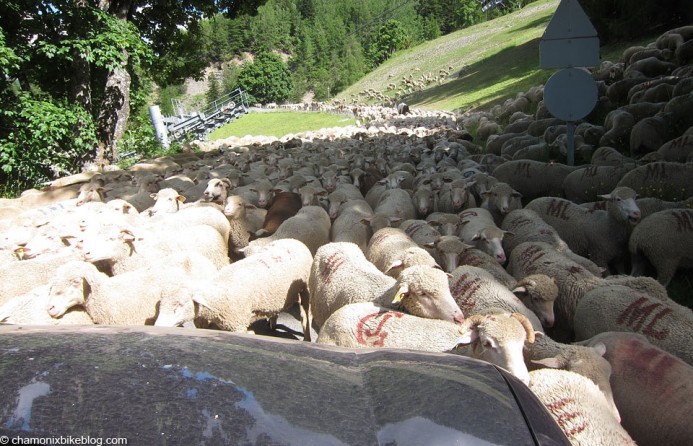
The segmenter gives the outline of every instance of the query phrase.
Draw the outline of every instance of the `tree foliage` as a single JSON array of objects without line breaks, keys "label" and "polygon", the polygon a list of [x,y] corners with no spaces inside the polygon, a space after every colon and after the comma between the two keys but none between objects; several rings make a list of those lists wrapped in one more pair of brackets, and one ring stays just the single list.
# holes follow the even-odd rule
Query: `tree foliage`
[{"label": "tree foliage", "polygon": [[292,88],[291,75],[286,64],[281,59],[277,54],[265,52],[256,56],[255,60],[243,68],[238,77],[238,83],[239,87],[247,91],[249,95],[249,99],[253,102],[267,103],[274,102],[278,103],[283,102],[291,96],[292,92]]}]

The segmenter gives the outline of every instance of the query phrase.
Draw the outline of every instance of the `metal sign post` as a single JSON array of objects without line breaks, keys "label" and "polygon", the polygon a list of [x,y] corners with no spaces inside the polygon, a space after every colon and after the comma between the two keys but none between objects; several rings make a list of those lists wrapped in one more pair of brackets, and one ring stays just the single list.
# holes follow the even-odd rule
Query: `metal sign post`
[{"label": "metal sign post", "polygon": [[597,103],[597,86],[589,71],[580,67],[597,66],[599,59],[599,42],[596,31],[584,11],[576,0],[562,0],[548,25],[540,42],[540,66],[545,69],[554,68],[563,68],[549,78],[544,88],[544,102],[551,114],[567,122],[567,163],[574,166],[574,137],[575,121],[583,118],[588,115]]}]

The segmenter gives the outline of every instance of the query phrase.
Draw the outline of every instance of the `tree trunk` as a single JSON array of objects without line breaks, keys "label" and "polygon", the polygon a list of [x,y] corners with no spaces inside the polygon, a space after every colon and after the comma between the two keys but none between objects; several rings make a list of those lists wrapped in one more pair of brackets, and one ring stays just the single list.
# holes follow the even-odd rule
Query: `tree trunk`
[{"label": "tree trunk", "polygon": [[[91,86],[91,74],[90,65],[86,58],[81,55],[77,49],[72,51],[71,75],[71,81],[70,102],[77,104],[91,114],[92,109]],[[75,5],[80,8],[87,8],[89,3],[85,0],[75,0]],[[78,34],[73,25],[72,31],[76,36]]]},{"label": "tree trunk", "polygon": [[[108,74],[102,102],[97,119],[97,136],[99,140],[95,162],[101,167],[107,162],[117,161],[117,143],[124,133],[130,112],[129,101],[131,78],[127,70],[127,56],[124,63],[114,69]],[[129,11],[132,5],[132,0],[99,0],[98,7],[103,10],[107,10],[121,20],[127,20]]]},{"label": "tree trunk", "polygon": [[100,166],[117,160],[117,143],[124,133],[130,112],[129,101],[131,78],[124,63],[110,72],[108,76],[97,122],[97,134],[99,141],[95,162]]}]

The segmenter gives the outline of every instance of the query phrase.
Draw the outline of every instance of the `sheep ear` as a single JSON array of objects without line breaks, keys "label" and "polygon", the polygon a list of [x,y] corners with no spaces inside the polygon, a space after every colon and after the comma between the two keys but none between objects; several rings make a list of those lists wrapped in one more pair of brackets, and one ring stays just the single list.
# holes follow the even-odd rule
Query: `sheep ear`
[{"label": "sheep ear", "polygon": [[603,199],[606,200],[610,200],[612,198],[611,194],[606,194],[602,195],[597,195],[598,197]]},{"label": "sheep ear", "polygon": [[360,220],[360,223],[367,226],[371,224],[372,218],[364,218]]},{"label": "sheep ear", "polygon": [[513,232],[509,231],[503,231],[503,234],[509,236],[514,236],[515,234]]},{"label": "sheep ear", "polygon": [[512,291],[513,293],[520,294],[526,294],[527,292],[527,291],[526,287],[522,286],[516,286]]},{"label": "sheep ear", "polygon": [[475,324],[474,326],[469,327],[465,333],[456,340],[456,345],[463,345],[463,346],[471,344],[479,338],[478,331]]},{"label": "sheep ear", "polygon": [[122,229],[120,232],[120,236],[123,241],[127,243],[131,243],[131,242],[135,241],[136,238],[133,232],[129,229]]},{"label": "sheep ear", "polygon": [[605,356],[604,355],[606,352],[606,346],[604,343],[600,342],[596,344],[593,347],[597,353],[601,356]]},{"label": "sheep ear", "polygon": [[152,193],[151,195],[150,193],[150,198],[155,199],[153,200],[157,200],[158,196],[158,194],[156,193]]},{"label": "sheep ear", "polygon": [[402,284],[396,293],[393,299],[392,304],[399,304],[402,300],[408,293],[409,292],[408,287],[408,285],[404,284]]},{"label": "sheep ear", "polygon": [[480,233],[476,233],[471,239],[473,241],[475,241],[481,239],[481,235]]},{"label": "sheep ear", "polygon": [[392,224],[392,223],[396,223],[402,220],[400,217],[388,217],[389,222]]},{"label": "sheep ear", "polygon": [[176,200],[182,203],[184,203],[186,200],[186,198],[182,195],[177,195]]},{"label": "sheep ear", "polygon": [[396,260],[392,262],[388,268],[384,271],[386,274],[392,270],[395,269],[399,269],[404,267],[404,264],[402,260],[400,259],[401,260]]},{"label": "sheep ear", "polygon": [[545,367],[557,369],[563,368],[565,366],[564,362],[561,361],[557,358],[554,357],[550,358],[546,358],[538,360],[531,360],[531,362],[535,364],[542,365]]}]

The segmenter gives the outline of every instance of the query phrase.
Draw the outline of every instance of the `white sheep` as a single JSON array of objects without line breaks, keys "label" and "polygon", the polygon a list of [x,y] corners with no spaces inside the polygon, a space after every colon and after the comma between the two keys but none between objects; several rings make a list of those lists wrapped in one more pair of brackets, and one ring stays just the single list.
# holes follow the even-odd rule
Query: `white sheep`
[{"label": "white sheep", "polygon": [[[355,199],[346,201],[341,203],[330,229],[330,241],[335,242],[351,242],[357,244],[364,253],[367,253],[369,240],[372,236],[371,222],[374,215],[372,209],[364,199]],[[338,190],[332,193],[335,194],[340,192]]]},{"label": "white sheep", "polygon": [[251,255],[259,249],[268,244],[276,240],[287,238],[293,238],[302,242],[309,248],[313,255],[319,247],[330,242],[330,234],[331,222],[328,214],[321,206],[304,206],[292,217],[288,218],[280,224],[276,231],[270,236],[253,240],[242,250],[246,256]]},{"label": "white sheep", "polygon": [[53,325],[91,325],[94,323],[91,318],[83,309],[77,308],[71,309],[59,318],[53,318],[46,312],[49,296],[50,285],[41,285],[24,294],[13,297],[0,306],[0,322],[10,324]]},{"label": "white sheep", "polygon": [[470,248],[461,253],[458,260],[460,265],[466,265],[475,266],[484,269],[489,273],[499,282],[509,289],[513,289],[516,285],[517,279],[508,273],[504,267],[492,256],[481,250],[474,248]]},{"label": "white sheep", "polygon": [[522,195],[505,182],[498,182],[492,185],[490,189],[482,194],[483,200],[480,207],[489,210],[496,224],[500,225],[509,212],[513,210],[522,208],[522,203],[521,201]]},{"label": "white sheep", "polygon": [[526,242],[543,242],[551,245],[559,251],[594,274],[601,276],[604,271],[590,260],[573,252],[568,245],[560,236],[554,227],[545,222],[536,211],[525,208],[511,211],[502,222],[501,229],[514,233],[512,237],[507,237],[503,239],[503,246],[506,252],[512,252],[515,247],[520,244]]},{"label": "white sheep", "polygon": [[576,373],[564,370],[542,369],[529,372],[530,380],[529,387],[545,406],[573,445],[578,446],[635,446],[635,443],[613,414],[607,400],[597,386],[589,379]]},{"label": "white sheep", "polygon": [[440,235],[458,235],[462,223],[458,214],[454,214],[442,212],[436,212],[429,214],[426,218],[426,222],[440,233]]},{"label": "white sheep", "polygon": [[472,193],[472,189],[476,183],[475,181],[467,181],[462,179],[458,179],[444,186],[439,193],[437,211],[445,213],[458,213],[465,209],[477,207],[476,199]]},{"label": "white sheep", "polygon": [[75,261],[59,267],[50,283],[50,290],[46,310],[51,317],[58,318],[62,316],[72,307],[81,306],[96,324],[119,325],[152,325],[156,319],[161,292],[168,287],[178,289],[183,283],[196,277],[212,275],[216,270],[209,260],[200,255],[184,253],[161,259],[159,264],[110,277],[99,271],[92,263]]},{"label": "white sheep", "polygon": [[436,267],[438,266],[435,260],[425,249],[420,246],[400,228],[393,228],[387,227],[376,231],[371,238],[368,244],[367,254],[366,258],[377,267],[381,271],[390,276],[397,278],[401,271],[411,266],[418,265],[425,265],[431,267]]},{"label": "white sheep", "polygon": [[[454,270],[449,280],[451,294],[465,315],[483,314],[488,310],[494,308],[513,313],[521,313],[528,319],[536,331],[542,331],[542,324],[540,319],[534,311],[530,309],[510,290],[497,281],[491,274],[480,268],[467,265],[463,265]],[[551,304],[542,309],[542,318],[549,321],[553,321],[553,310],[552,303],[556,298],[557,290],[549,290],[546,296],[540,296],[539,300],[544,299]],[[551,279],[544,276],[547,281]]]},{"label": "white sheep", "polygon": [[232,195],[227,197],[223,212],[229,223],[229,236],[228,243],[229,255],[233,256],[237,249],[245,248],[249,243],[251,233],[258,229],[257,225],[262,225],[262,221],[253,223],[249,217],[248,209],[254,209],[255,205],[249,204],[243,197],[236,195]]},{"label": "white sheep", "polygon": [[623,262],[628,256],[627,243],[634,225],[640,221],[641,215],[635,200],[636,194],[632,189],[625,187],[618,187],[609,194],[600,196],[607,201],[607,211],[596,211],[592,212],[576,204],[564,199],[547,197],[538,198],[527,204],[526,208],[536,211],[543,220],[554,228],[575,254],[587,257],[600,267],[605,268],[614,267],[623,270]]},{"label": "white sheep", "polygon": [[463,321],[463,315],[450,293],[447,277],[441,270],[419,265],[408,268],[402,271],[397,279],[387,276],[366,259],[361,250],[353,243],[341,242],[324,245],[316,253],[311,270],[310,282],[311,312],[314,322],[318,328],[323,325],[329,316],[344,305],[360,302],[372,302],[380,306],[390,307],[395,303],[400,303],[408,313],[422,317],[435,318],[456,322]]},{"label": "white sheep", "polygon": [[387,217],[398,218],[402,221],[409,219],[414,219],[418,216],[409,193],[402,189],[396,188],[386,190],[381,194],[379,199],[373,208],[375,214],[381,214],[387,216]]},{"label": "white sheep", "polygon": [[664,444],[671,446],[688,446],[693,438],[693,426],[689,421],[693,406],[693,388],[689,385],[693,380],[693,367],[667,352],[653,345],[643,336],[635,333],[607,332],[595,336],[584,342],[589,346],[601,344],[606,346],[605,358],[609,361],[612,371],[611,385],[614,399],[619,409],[622,425],[639,446],[656,446]]},{"label": "white sheep", "polygon": [[459,343],[465,332],[465,326],[453,322],[434,319],[422,318],[379,306],[372,302],[361,302],[343,306],[332,314],[321,327],[316,343],[321,344],[333,345],[349,348],[371,348],[375,347],[390,348],[400,348],[431,352],[445,352],[453,350]]},{"label": "white sheep", "polygon": [[631,288],[621,285],[608,285],[595,288],[585,293],[576,308],[574,318],[575,335],[578,340],[584,340],[603,332],[612,331],[623,331],[640,333],[655,345],[682,359],[693,366],[693,311],[676,303],[670,299],[662,300],[643,292],[637,292]]},{"label": "white sheep", "polygon": [[461,213],[462,227],[460,231],[460,238],[467,244],[472,245],[494,257],[501,264],[506,263],[506,256],[502,246],[503,237],[509,233],[500,229],[495,223],[492,215],[488,210],[481,208],[470,208]]},{"label": "white sheep", "polygon": [[[156,325],[163,326],[181,325],[196,318],[203,320],[223,330],[245,332],[254,322],[264,319],[276,320],[279,313],[287,310],[299,302],[305,340],[310,340],[308,281],[313,258],[309,250],[302,242],[291,239],[280,239],[266,245],[254,254],[224,267],[206,280],[192,281],[177,290],[169,290],[163,294],[160,314],[156,320]],[[189,312],[191,300],[193,303],[194,313]],[[170,309],[179,309],[178,313]]]},{"label": "white sheep", "polygon": [[647,261],[655,267],[658,281],[664,285],[668,285],[678,269],[693,267],[693,254],[690,249],[693,245],[693,209],[671,209],[656,212],[645,218],[634,228],[629,240],[629,248],[633,266],[632,275],[644,275]]}]

